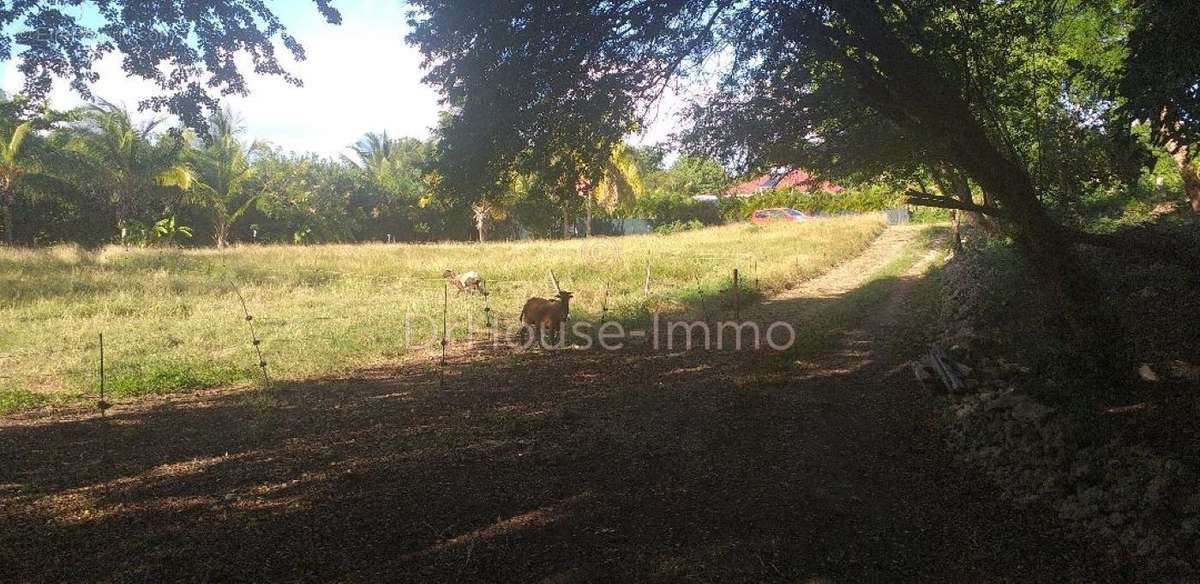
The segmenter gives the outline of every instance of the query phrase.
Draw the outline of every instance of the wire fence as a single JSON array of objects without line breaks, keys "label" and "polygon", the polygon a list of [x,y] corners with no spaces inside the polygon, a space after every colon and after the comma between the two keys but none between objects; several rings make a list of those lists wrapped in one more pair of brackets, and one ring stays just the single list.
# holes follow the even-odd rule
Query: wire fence
[{"label": "wire fence", "polygon": [[[219,348],[199,357],[203,359],[244,354],[247,368],[256,369],[262,386],[270,386],[274,379],[291,377],[286,357],[310,348],[343,344],[360,337],[377,337],[378,343],[403,342],[402,352],[434,348],[442,380],[449,361],[448,354],[455,343],[479,341],[481,331],[490,336],[519,329],[522,313],[514,300],[536,296],[549,288],[550,279],[485,279],[482,289],[452,289],[446,277],[402,277],[320,268],[305,270],[299,277],[325,281],[332,277],[349,277],[382,292],[371,296],[353,296],[335,303],[325,303],[326,313],[274,315],[260,296],[245,294],[228,266],[223,265],[219,275],[233,300],[232,307],[244,322],[242,340],[238,341],[231,321]],[[754,290],[760,292],[759,259],[754,253],[690,254],[664,252],[653,254],[655,258],[681,258],[692,264],[717,260],[735,266],[721,285],[711,270],[699,271],[680,282],[678,277],[658,279],[651,255],[631,261],[626,255],[619,260],[627,266],[644,265],[640,302],[630,306],[629,299],[640,291],[627,279],[621,284],[608,277],[600,277],[581,290],[575,290],[572,314],[583,313],[597,318],[601,324],[630,317],[629,310],[644,309],[648,300],[672,300],[698,312],[705,321],[728,309],[738,319],[744,292],[746,267],[751,271]],[[111,380],[136,377],[145,366],[120,348],[139,343],[151,345],[172,343],[169,332],[140,334],[135,338],[122,338],[122,330],[98,331],[90,339],[83,335],[75,342],[44,350],[14,350],[0,353],[0,364],[15,360],[95,353],[96,404],[102,413],[112,406]],[[419,292],[393,296],[382,293],[396,286]],[[415,344],[410,341],[416,331],[425,339]],[[613,305],[614,297],[620,297],[624,304]],[[497,298],[503,298],[501,306],[492,305]],[[105,334],[111,350],[105,353]],[[329,325],[343,321],[343,328]],[[441,315],[428,312],[433,307]]]}]

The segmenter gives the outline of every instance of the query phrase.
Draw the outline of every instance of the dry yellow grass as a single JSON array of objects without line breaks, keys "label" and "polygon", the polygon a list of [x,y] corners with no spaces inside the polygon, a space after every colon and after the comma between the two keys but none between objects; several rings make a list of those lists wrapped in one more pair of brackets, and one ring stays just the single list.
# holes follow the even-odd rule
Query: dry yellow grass
[{"label": "dry yellow grass", "polygon": [[[272,377],[296,379],[397,358],[418,347],[428,347],[438,339],[443,291],[441,270],[478,270],[486,279],[494,316],[514,320],[525,297],[553,293],[547,272],[553,268],[564,288],[575,292],[572,319],[597,319],[606,287],[610,318],[628,321],[644,319],[649,312],[682,310],[696,304],[702,292],[710,309],[728,292],[733,268],[742,272],[744,293],[752,295],[757,280],[763,292],[819,274],[862,251],[884,228],[880,218],[872,215],[814,220],[806,223],[763,227],[741,224],[668,235],[484,244],[273,246],[248,246],[225,250],[128,250],[113,248],[90,252],[67,246],[35,250],[0,249],[0,411],[71,400],[95,393],[99,333],[105,334],[110,390],[117,396],[179,391],[255,380],[257,362],[234,285],[252,311]],[[451,291],[449,306],[452,337],[462,338],[467,320],[483,326],[485,304],[480,296],[456,295]],[[642,291],[648,262],[651,270],[651,294]]]}]

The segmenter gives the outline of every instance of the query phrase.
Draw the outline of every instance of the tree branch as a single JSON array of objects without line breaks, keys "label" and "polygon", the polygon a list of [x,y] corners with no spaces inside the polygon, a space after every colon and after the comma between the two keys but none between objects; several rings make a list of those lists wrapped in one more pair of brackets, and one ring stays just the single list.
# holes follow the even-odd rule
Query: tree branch
[{"label": "tree branch", "polygon": [[906,193],[906,202],[914,205],[958,210],[974,212],[996,217],[1007,217],[1008,215],[1004,210],[994,207],[961,201],[953,198],[930,195],[909,189]]},{"label": "tree branch", "polygon": [[654,98],[649,103],[657,103],[662,97],[668,85],[685,59],[695,51],[705,40],[711,32],[719,16],[732,4],[731,0],[726,0],[716,3],[712,13],[695,37],[688,42],[684,49],[677,54],[669,63],[665,71],[658,80],[651,82],[651,85],[659,85]]}]

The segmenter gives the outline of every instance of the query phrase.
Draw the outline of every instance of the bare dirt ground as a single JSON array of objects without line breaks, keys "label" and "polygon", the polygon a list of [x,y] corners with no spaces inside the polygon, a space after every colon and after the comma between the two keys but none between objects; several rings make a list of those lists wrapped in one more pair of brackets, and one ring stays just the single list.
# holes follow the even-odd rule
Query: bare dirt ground
[{"label": "bare dirt ground", "polygon": [[[1062,539],[1039,510],[1017,511],[998,501],[984,479],[954,465],[934,428],[935,407],[903,364],[918,347],[905,347],[908,301],[932,253],[899,277],[870,283],[884,291],[834,343],[794,364],[770,352],[652,351],[647,345],[618,352],[569,350],[518,354],[487,349],[457,352],[443,380],[427,361],[364,371],[352,376],[281,385],[267,390],[218,391],[125,404],[105,418],[58,413],[29,414],[0,421],[0,580],[52,582],[154,580],[522,581],[1054,582],[1111,580],[1085,551]],[[845,303],[918,235],[915,229],[890,229],[862,256],[749,312],[757,321],[785,318],[798,326]]]}]

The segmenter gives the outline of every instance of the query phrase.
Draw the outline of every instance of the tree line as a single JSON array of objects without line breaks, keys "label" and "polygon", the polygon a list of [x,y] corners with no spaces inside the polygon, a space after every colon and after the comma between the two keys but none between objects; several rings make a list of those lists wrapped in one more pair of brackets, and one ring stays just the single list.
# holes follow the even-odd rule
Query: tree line
[{"label": "tree line", "polygon": [[684,222],[702,215],[707,225],[724,219],[691,199],[691,195],[723,192],[731,178],[715,158],[685,155],[667,165],[665,148],[617,145],[594,182],[583,176],[557,185],[537,171],[514,177],[497,192],[460,194],[439,188],[437,136],[426,140],[390,137],[386,132],[367,133],[338,158],[285,151],[276,145],[247,139],[244,121],[227,107],[214,110],[200,130],[166,125],[160,116],[141,121],[129,109],[103,100],[71,111],[55,111],[19,95],[0,102],[0,211],[4,241],[13,244],[36,245],[56,243],[151,245],[227,245],[235,241],[299,243],[507,238],[528,235],[548,237],[608,231],[614,218],[645,217],[659,223]]},{"label": "tree line", "polygon": [[63,113],[38,106],[37,115],[27,116],[31,105],[20,96],[0,104],[0,212],[4,217],[4,239],[10,243],[35,244],[74,242],[92,246],[115,241],[129,245],[210,243],[221,248],[234,240],[271,242],[354,241],[385,238],[389,232],[397,239],[432,238],[445,228],[435,207],[418,204],[424,191],[423,175],[431,148],[427,141],[389,138],[386,134],[368,134],[341,160],[285,152],[269,143],[246,141],[242,119],[226,108],[210,114],[203,132],[177,127],[165,127],[161,117],[139,122],[129,109],[104,101]]}]

